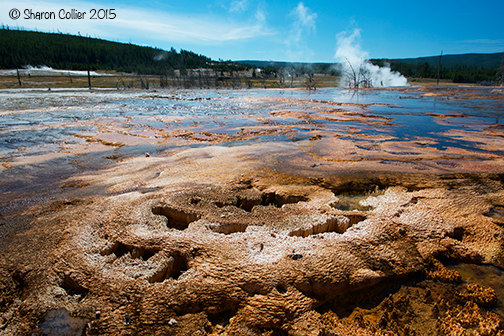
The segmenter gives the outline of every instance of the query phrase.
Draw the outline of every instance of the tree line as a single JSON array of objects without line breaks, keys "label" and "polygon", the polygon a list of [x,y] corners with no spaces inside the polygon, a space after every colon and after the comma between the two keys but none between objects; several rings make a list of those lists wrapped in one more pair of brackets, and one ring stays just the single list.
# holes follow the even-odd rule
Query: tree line
[{"label": "tree line", "polygon": [[[502,78],[501,70],[497,67],[478,66],[474,64],[470,65],[462,64],[464,65],[456,64],[452,65],[446,66],[441,65],[440,70],[440,79],[452,80],[455,83],[470,83],[493,84],[501,82]],[[390,66],[391,70],[396,71],[409,78],[437,78],[438,70],[438,66],[430,64],[429,62],[403,63],[399,61],[379,59],[381,60],[370,60],[374,65],[384,66],[387,62]]]},{"label": "tree line", "polygon": [[220,61],[214,61],[207,57],[190,51],[182,50],[178,53],[173,47],[168,51],[156,48],[113,42],[95,38],[58,33],[47,33],[10,29],[4,25],[0,29],[0,68],[9,69],[16,69],[28,66],[45,66],[58,69],[75,70],[114,70],[120,72],[133,73],[149,75],[166,75],[175,70],[183,72],[189,69],[206,68],[221,71],[239,71],[247,68],[246,65]]},{"label": "tree line", "polygon": [[[169,50],[108,41],[102,39],[59,33],[46,33],[15,29],[11,29],[7,26],[0,26],[0,68],[19,69],[28,66],[46,66],[58,69],[75,70],[113,70],[120,72],[144,75],[157,75],[161,78],[170,78],[179,83],[192,83],[197,82],[199,87],[206,82],[205,76],[213,77],[215,81],[226,81],[235,83],[240,71],[260,68],[259,73],[254,70],[252,78],[277,78],[280,86],[292,86],[294,78],[307,77],[312,80],[314,72],[337,76],[342,74],[335,64],[327,63],[302,63],[251,61],[242,61],[236,62],[219,60],[215,61],[208,57],[184,50],[176,51],[173,47]],[[457,83],[485,83],[492,84],[504,81],[504,54],[469,54],[446,56],[446,60],[440,70],[440,78],[450,80]],[[392,69],[410,78],[437,78],[436,56],[427,58],[395,60],[378,59],[370,60],[373,64],[384,66],[387,62]],[[193,73],[191,69],[207,69],[211,71]],[[310,82],[306,86],[311,87]]]}]

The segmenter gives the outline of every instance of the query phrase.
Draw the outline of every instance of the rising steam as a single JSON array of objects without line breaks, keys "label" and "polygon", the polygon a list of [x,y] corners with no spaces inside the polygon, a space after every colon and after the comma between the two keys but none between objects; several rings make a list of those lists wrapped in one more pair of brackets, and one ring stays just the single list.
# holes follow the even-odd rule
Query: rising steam
[{"label": "rising steam", "polygon": [[334,56],[341,65],[342,79],[339,85],[344,86],[357,88],[362,87],[377,87],[382,86],[386,87],[395,86],[408,86],[407,79],[399,73],[392,71],[388,65],[384,67],[380,67],[369,62],[369,54],[365,51],[361,50],[360,43],[360,29],[355,29],[352,34],[348,35],[348,33],[344,32],[337,34],[337,50]]}]

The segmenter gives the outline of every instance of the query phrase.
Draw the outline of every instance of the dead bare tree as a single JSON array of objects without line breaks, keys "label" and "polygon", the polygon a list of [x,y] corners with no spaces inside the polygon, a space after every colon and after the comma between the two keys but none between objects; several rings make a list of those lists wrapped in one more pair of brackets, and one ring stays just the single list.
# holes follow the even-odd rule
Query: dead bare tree
[{"label": "dead bare tree", "polygon": [[17,73],[17,77],[19,86],[22,86],[22,83],[20,77],[19,69],[16,69]]},{"label": "dead bare tree", "polygon": [[168,87],[168,78],[166,74],[162,75],[160,75],[160,87],[163,88]]},{"label": "dead bare tree", "polygon": [[346,59],[348,64],[348,68],[344,75],[344,79],[347,83],[348,87],[357,89],[360,88],[368,88],[373,87],[372,81],[369,75],[369,71],[366,68],[362,62],[357,70],[354,67],[348,59]]},{"label": "dead bare tree", "polygon": [[214,84],[216,89],[219,88],[220,80],[219,74],[217,69],[215,68],[213,69],[214,73],[214,80],[215,80]]},{"label": "dead bare tree", "polygon": [[296,70],[293,64],[289,64],[289,65],[285,70],[288,76],[290,76],[290,86],[292,89],[293,85],[294,78],[296,74]]},{"label": "dead bare tree", "polygon": [[201,69],[198,69],[198,85],[201,90],[203,88],[202,77],[201,73]]},{"label": "dead bare tree", "polygon": [[497,73],[497,79],[498,83],[500,80],[500,85],[503,86],[504,84],[504,54],[503,57],[500,63],[499,69]]},{"label": "dead bare tree", "polygon": [[206,87],[209,88],[211,87],[211,74],[208,69],[207,71],[206,69],[205,73],[205,77],[204,78]]},{"label": "dead bare tree", "polygon": [[314,80],[314,75],[313,71],[309,70],[306,74],[307,76],[306,83],[307,89],[311,91],[312,90],[316,90],[316,84]]},{"label": "dead bare tree", "polygon": [[120,87],[120,84],[122,84],[122,88],[125,89],[126,86],[122,78],[122,76],[116,83],[116,87],[119,91]]},{"label": "dead bare tree", "polygon": [[145,79],[141,76],[139,76],[139,77],[141,84],[141,88],[144,89],[148,90],[149,88],[149,82],[147,77],[145,77]]},{"label": "dead bare tree", "polygon": [[439,58],[438,66],[437,77],[437,81],[436,86],[439,86],[440,74],[441,64],[441,60],[443,52],[442,50]]},{"label": "dead bare tree", "polygon": [[232,85],[233,89],[241,89],[242,87],[242,82],[239,71],[238,73],[237,71],[233,72],[232,73],[232,79],[231,77]]},{"label": "dead bare tree", "polygon": [[91,89],[91,83],[90,68],[89,51],[89,39],[86,35],[86,57],[87,71],[88,85],[90,91]]},{"label": "dead bare tree", "polygon": [[278,67],[277,74],[278,72],[279,86],[280,88],[284,88],[285,86],[285,69]]}]

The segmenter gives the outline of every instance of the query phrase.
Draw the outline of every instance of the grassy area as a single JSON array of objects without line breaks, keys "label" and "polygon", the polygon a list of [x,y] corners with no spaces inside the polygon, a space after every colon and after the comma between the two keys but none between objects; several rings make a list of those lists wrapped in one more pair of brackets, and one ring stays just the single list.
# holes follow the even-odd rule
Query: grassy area
[{"label": "grassy area", "polygon": [[[308,76],[302,76],[293,78],[287,77],[282,82],[280,78],[270,77],[264,77],[252,78],[249,73],[245,72],[233,77],[221,77],[217,79],[213,76],[202,79],[196,76],[190,77],[184,77],[176,76],[172,78],[161,78],[160,76],[128,74],[124,74],[113,72],[103,72],[106,76],[91,76],[91,88],[131,89],[185,88],[189,89],[206,88],[236,89],[257,88],[308,88]],[[60,73],[52,75],[42,75],[20,76],[21,86],[19,84],[17,76],[0,76],[0,89],[29,88],[88,88],[88,77]],[[338,87],[341,77],[325,74],[314,74],[312,83],[316,88],[329,87]],[[436,86],[436,79],[422,78],[408,78],[408,84],[417,86]],[[440,80],[439,86],[472,86],[476,84],[460,84],[454,83],[450,80]]]},{"label": "grassy area", "polygon": [[[437,79],[427,78],[408,78],[408,82],[410,85],[431,86],[436,86],[437,84]],[[444,79],[440,79],[439,81],[439,85],[442,86],[477,86],[477,84],[465,83],[453,83],[453,80]]]},{"label": "grassy area", "polygon": [[[123,89],[127,88],[142,89],[156,89],[164,87],[169,88],[243,88],[308,88],[308,78],[304,76],[292,78],[285,78],[282,83],[281,78],[267,77],[261,77],[253,78],[247,73],[240,73],[239,76],[229,77],[219,77],[211,76],[203,78],[194,77],[184,77],[176,76],[172,78],[162,78],[159,76],[141,76],[133,74],[124,74],[108,72],[106,76],[91,76],[91,84],[92,88],[114,88]],[[20,75],[21,86],[19,83],[17,76],[0,76],[0,89],[27,88],[88,88],[88,80],[87,76],[79,76],[61,73],[52,75]],[[312,86],[319,87],[338,87],[340,77],[322,74],[315,74],[313,78]]]}]

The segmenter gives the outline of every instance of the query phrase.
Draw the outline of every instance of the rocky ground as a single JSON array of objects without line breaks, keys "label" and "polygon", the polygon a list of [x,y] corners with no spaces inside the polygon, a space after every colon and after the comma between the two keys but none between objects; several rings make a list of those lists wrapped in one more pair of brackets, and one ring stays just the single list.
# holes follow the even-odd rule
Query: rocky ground
[{"label": "rocky ground", "polygon": [[[67,180],[59,199],[27,205],[2,218],[4,226],[25,222],[26,231],[11,238],[12,242],[4,248],[2,267],[2,334],[174,334],[212,334],[235,335],[288,333],[295,335],[318,334],[343,335],[355,333],[411,335],[450,334],[455,330],[477,330],[480,334],[495,335],[501,328],[501,317],[490,310],[498,304],[494,289],[464,282],[459,273],[446,269],[441,262],[490,263],[504,267],[502,217],[504,206],[503,176],[494,174],[414,175],[381,174],[365,177],[335,176],[316,179],[291,175],[292,183],[282,183],[288,177],[274,171],[262,171],[238,162],[235,151],[228,149],[226,153],[205,151],[204,157],[197,151],[168,159],[136,158],[108,171]],[[106,189],[108,196],[94,196],[97,187]],[[225,167],[226,175],[217,173]]]},{"label": "rocky ground", "polygon": [[[452,160],[439,160],[419,172],[412,168],[419,162],[398,162],[397,168],[385,168],[382,162],[327,159],[327,151],[322,158],[279,144],[258,142],[240,146],[213,146],[189,148],[159,156],[146,155],[128,158],[106,167],[51,179],[42,176],[43,167],[34,168],[25,190],[6,189],[11,200],[3,205],[0,220],[1,239],[0,276],[0,335],[504,335],[502,289],[479,280],[500,275],[504,262],[504,175],[499,172],[503,160],[456,159],[456,170],[440,169]],[[473,278],[456,267],[473,264],[481,268]],[[4,170],[4,182],[14,178],[15,169]],[[321,153],[325,146],[312,149]]]}]

